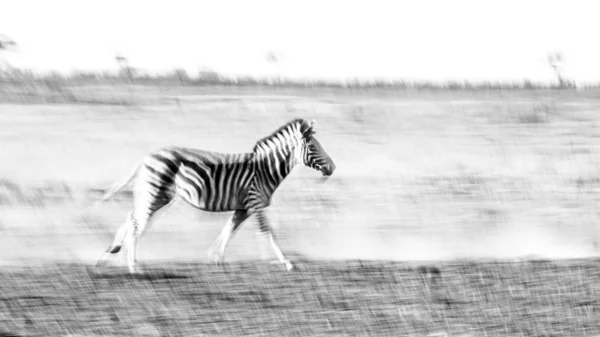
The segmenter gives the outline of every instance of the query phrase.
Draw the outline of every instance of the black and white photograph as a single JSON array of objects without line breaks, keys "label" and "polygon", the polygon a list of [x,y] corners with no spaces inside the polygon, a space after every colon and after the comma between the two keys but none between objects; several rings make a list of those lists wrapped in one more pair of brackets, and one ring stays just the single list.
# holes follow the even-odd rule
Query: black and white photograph
[{"label": "black and white photograph", "polygon": [[600,1],[358,0],[354,1],[196,0],[146,1],[7,0],[0,5],[0,336],[106,337],[111,336],[373,336],[443,337],[600,336]]}]

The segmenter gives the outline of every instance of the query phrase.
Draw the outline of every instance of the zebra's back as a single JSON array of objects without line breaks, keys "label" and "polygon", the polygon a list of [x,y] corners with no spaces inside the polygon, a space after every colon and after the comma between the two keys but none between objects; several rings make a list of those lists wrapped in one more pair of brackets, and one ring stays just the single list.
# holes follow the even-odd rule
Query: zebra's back
[{"label": "zebra's back", "polygon": [[162,190],[173,190],[193,206],[206,211],[221,212],[245,208],[251,181],[254,176],[254,168],[251,160],[253,153],[245,153],[233,154],[178,147],[171,147],[154,151],[144,158],[145,181],[151,185],[154,190],[152,194],[160,194]]}]

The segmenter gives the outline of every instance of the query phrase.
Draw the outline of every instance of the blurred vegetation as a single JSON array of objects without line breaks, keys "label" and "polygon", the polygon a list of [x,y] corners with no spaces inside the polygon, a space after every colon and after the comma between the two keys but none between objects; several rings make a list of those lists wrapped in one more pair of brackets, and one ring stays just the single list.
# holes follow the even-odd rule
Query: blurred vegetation
[{"label": "blurred vegetation", "polygon": [[[438,81],[373,78],[369,79],[352,79],[340,80],[273,78],[269,77],[237,76],[227,76],[207,68],[203,68],[195,75],[188,73],[185,69],[177,68],[170,72],[159,74],[151,74],[127,65],[116,72],[105,71],[101,72],[92,72],[78,71],[67,74],[57,72],[39,73],[26,69],[22,69],[8,66],[0,72],[0,84],[25,85],[45,85],[51,88],[62,88],[66,86],[83,85],[98,85],[134,83],[138,85],[163,85],[208,86],[214,85],[227,86],[258,86],[292,88],[320,87],[325,88],[367,89],[371,88],[382,89],[429,91],[465,91],[514,90],[538,90],[542,89],[571,90],[576,88],[575,84],[537,82],[526,79],[519,81]],[[594,89],[600,87],[600,83],[584,85],[578,89]]]},{"label": "blurred vegetation", "polygon": [[571,82],[565,83],[536,82],[529,80],[503,82],[499,81],[444,81],[440,82],[413,80],[375,78],[371,79],[326,80],[322,79],[298,79],[244,76],[227,76],[207,68],[201,69],[194,75],[184,69],[178,68],[166,73],[151,74],[127,64],[115,71],[92,72],[78,71],[67,74],[56,72],[41,73],[9,66],[0,69],[0,103],[59,103],[117,105],[124,106],[141,104],[172,103],[180,103],[178,96],[189,94],[238,94],[242,93],[277,94],[286,94],[309,93],[313,95],[366,95],[381,98],[387,97],[436,96],[441,94],[449,96],[470,98],[475,97],[505,98],[509,96],[524,95],[534,98],[600,98],[600,84],[588,84],[577,87]]}]

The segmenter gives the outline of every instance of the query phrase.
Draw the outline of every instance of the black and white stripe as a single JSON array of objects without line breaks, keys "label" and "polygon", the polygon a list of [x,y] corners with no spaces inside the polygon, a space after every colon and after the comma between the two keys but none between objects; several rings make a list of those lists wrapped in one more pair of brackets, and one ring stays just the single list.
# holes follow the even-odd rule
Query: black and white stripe
[{"label": "black and white stripe", "polygon": [[[300,163],[320,171],[327,176],[333,174],[336,166],[315,137],[314,122],[309,123],[302,119],[295,119],[256,143],[252,152],[235,154],[229,154],[177,147],[164,148],[148,154],[129,176],[108,192],[102,200],[106,200],[125,186],[137,175],[134,191],[134,209],[117,233],[114,241],[107,251],[108,254],[118,252],[123,244],[127,247],[130,272],[135,272],[135,252],[138,238],[143,234],[153,214],[174,200],[178,196],[194,207],[205,211],[216,212],[235,211],[233,215],[214,244],[215,256],[218,262],[222,262],[227,243],[239,227],[250,215],[257,214],[260,232],[268,236],[274,251],[281,263],[285,264],[288,270],[294,267],[283,255],[275,240],[263,210],[269,206],[274,192],[296,165]],[[107,255],[99,259],[101,264],[105,262]]]}]

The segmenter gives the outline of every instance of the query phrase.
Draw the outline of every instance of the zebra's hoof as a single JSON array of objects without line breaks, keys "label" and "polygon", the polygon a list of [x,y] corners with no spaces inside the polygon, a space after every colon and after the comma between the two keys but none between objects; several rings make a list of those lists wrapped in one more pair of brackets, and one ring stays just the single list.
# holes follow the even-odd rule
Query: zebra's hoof
[{"label": "zebra's hoof", "polygon": [[215,265],[218,266],[222,267],[224,264],[224,258],[221,256],[217,255],[213,255],[213,260]]},{"label": "zebra's hoof", "polygon": [[208,251],[208,255],[211,260],[212,259],[217,266],[222,265],[224,261],[224,257],[217,252],[216,250],[212,249]]},{"label": "zebra's hoof", "polygon": [[136,268],[132,270],[131,268],[129,271],[131,276],[143,276],[145,274],[144,270],[138,267],[136,267]]},{"label": "zebra's hoof", "polygon": [[97,270],[106,267],[108,263],[108,261],[104,260],[99,260],[101,261],[97,261],[97,262],[93,267],[94,270]]},{"label": "zebra's hoof", "polygon": [[213,247],[212,247],[207,251],[207,255],[209,258],[213,258],[215,257],[217,253],[216,254],[217,250]]},{"label": "zebra's hoof", "polygon": [[287,261],[284,263],[286,267],[287,272],[288,271],[289,272],[293,270],[294,269],[295,269],[294,265],[288,261]]}]

